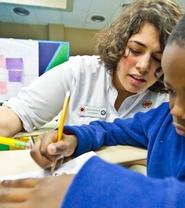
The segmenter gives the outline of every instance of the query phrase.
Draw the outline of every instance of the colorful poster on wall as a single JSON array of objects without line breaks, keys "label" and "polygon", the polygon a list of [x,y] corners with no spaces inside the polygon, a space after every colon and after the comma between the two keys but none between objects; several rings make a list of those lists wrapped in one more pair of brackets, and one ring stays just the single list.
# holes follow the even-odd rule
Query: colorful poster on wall
[{"label": "colorful poster on wall", "polygon": [[31,40],[27,40],[9,39],[0,38],[0,101],[1,103],[7,100],[11,97],[15,96],[22,87],[27,85],[31,82],[36,78],[37,78],[39,73],[38,48],[38,41]]},{"label": "colorful poster on wall", "polygon": [[7,100],[11,97],[16,96],[18,92],[21,88],[30,84],[36,78],[41,75],[55,66],[64,62],[68,60],[69,56],[69,42],[49,41],[25,40],[0,38],[0,104]]},{"label": "colorful poster on wall", "polygon": [[69,42],[48,41],[47,41],[39,41],[39,76],[41,75],[52,68],[68,60],[69,56],[69,51],[70,47],[69,46]]}]

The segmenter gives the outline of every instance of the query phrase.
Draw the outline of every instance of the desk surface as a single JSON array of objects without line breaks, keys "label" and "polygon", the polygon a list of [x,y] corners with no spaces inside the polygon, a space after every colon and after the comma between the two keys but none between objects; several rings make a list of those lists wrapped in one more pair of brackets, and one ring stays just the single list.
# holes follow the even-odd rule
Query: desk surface
[{"label": "desk surface", "polygon": [[[27,171],[40,170],[40,168],[32,159],[28,151],[24,150],[14,150],[10,151],[1,151],[0,154],[0,164],[1,168],[0,169],[0,176],[14,174],[19,174],[23,171],[21,170]],[[109,162],[119,164],[123,164],[129,162],[133,162],[146,159],[147,151],[142,149],[129,146],[122,146],[118,145],[116,146],[104,147],[96,152],[99,157]]]},{"label": "desk surface", "polygon": [[110,146],[102,147],[100,150],[96,151],[97,155],[106,161],[117,164],[124,164],[129,162],[133,162],[141,160],[146,160],[147,156],[147,151],[144,149],[139,148],[130,146],[117,145],[115,146]]},{"label": "desk surface", "polygon": [[45,133],[48,133],[54,130],[55,129],[48,127],[50,128],[48,128],[44,127],[46,128],[41,128],[37,130],[35,130],[32,132],[21,132],[15,135],[14,137],[21,137],[26,136],[24,137],[29,136],[38,136]]},{"label": "desk surface", "polygon": [[[143,149],[130,146],[116,145],[117,146],[102,147],[100,150],[96,151],[97,155],[106,161],[117,164],[124,164],[135,161],[138,162],[136,161],[146,160],[147,155],[147,151]],[[39,136],[39,135],[53,131],[53,127],[52,129],[51,127],[47,128],[46,127],[32,132],[31,133],[23,132],[17,134],[16,137],[25,136]],[[0,157],[0,161],[1,163],[1,159]]]}]

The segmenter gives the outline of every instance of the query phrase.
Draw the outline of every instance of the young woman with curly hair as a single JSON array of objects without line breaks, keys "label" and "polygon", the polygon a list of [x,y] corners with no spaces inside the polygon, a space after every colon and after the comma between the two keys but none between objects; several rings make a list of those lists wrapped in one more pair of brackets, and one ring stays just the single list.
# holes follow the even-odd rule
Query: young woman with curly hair
[{"label": "young woman with curly hair", "polygon": [[121,16],[116,20],[106,29],[97,34],[97,42],[98,56],[80,56],[70,57],[68,61],[60,65],[49,71],[40,77],[29,86],[22,89],[16,97],[11,99],[0,108],[0,134],[6,136],[11,136],[23,130],[32,131],[40,127],[48,122],[60,112],[66,92],[70,90],[71,94],[68,116],[66,124],[83,124],[98,119],[111,121],[118,117],[123,118],[131,117],[137,112],[142,111],[146,111],[159,105],[163,102],[168,100],[168,96],[165,92],[162,82],[161,56],[168,37],[173,27],[178,21],[182,15],[182,11],[178,4],[171,0],[135,0],[123,9]]}]

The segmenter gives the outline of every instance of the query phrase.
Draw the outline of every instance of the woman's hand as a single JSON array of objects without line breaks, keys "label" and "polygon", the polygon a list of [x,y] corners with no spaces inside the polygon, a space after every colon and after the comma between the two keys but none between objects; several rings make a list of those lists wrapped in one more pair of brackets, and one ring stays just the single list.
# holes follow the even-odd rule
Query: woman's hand
[{"label": "woman's hand", "polygon": [[31,155],[37,164],[43,168],[47,168],[51,167],[52,163],[57,160],[61,161],[59,160],[62,158],[71,156],[74,152],[76,148],[77,144],[77,140],[75,136],[73,135],[69,135],[63,134],[62,140],[58,142],[57,141],[57,131],[55,131],[48,134],[41,135],[38,139],[36,143],[31,151]]}]

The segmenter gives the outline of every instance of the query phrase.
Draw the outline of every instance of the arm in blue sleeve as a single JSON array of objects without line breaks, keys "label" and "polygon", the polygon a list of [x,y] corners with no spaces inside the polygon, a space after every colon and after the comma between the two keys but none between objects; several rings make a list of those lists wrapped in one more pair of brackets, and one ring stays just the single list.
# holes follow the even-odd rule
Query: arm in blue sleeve
[{"label": "arm in blue sleeve", "polygon": [[142,123],[140,120],[139,116],[136,116],[132,119],[115,119],[115,121],[111,123],[110,122],[100,121],[94,121],[89,124],[90,125],[72,126],[65,126],[64,128],[64,132],[73,134],[77,137],[78,143],[76,150],[74,154],[76,156],[77,156],[85,152],[91,151],[92,150],[96,150],[102,146],[105,145],[110,146],[119,144],[124,145],[124,144],[142,147],[146,147],[148,142],[147,143],[147,138],[144,131],[143,130]]},{"label": "arm in blue sleeve", "polygon": [[131,208],[141,207],[144,208],[156,208],[160,207],[171,208],[180,208],[185,207],[185,183],[177,180],[175,178],[157,179],[147,177],[135,172],[130,171],[120,166],[107,163],[96,157],[93,157],[85,164],[77,175],[74,179],[65,197],[61,208],[98,208],[102,207]]},{"label": "arm in blue sleeve", "polygon": [[[76,156],[85,152],[93,150],[97,150],[99,148],[104,145],[110,146],[120,144],[126,144],[143,147],[147,145],[147,140],[142,129],[141,124],[136,117],[135,119],[125,119],[127,120],[117,119],[111,123],[103,121],[94,121],[89,124],[90,125],[74,126],[65,126],[64,128],[64,132],[71,133],[75,135],[77,137],[78,143],[76,150],[74,154]],[[136,125],[134,125],[134,122],[136,122]]]},{"label": "arm in blue sleeve", "polygon": [[97,150],[99,148],[103,145],[107,145],[108,146],[120,144],[123,145],[125,144],[140,147],[144,147],[146,148],[151,135],[155,135],[159,131],[158,127],[159,129],[162,125],[163,120],[164,121],[163,117],[165,118],[169,111],[168,105],[167,104],[159,106],[161,107],[151,110],[146,113],[137,113],[133,118],[127,119],[115,119],[114,122],[110,123],[103,121],[93,121],[89,125],[75,126],[65,126],[64,131],[65,132],[74,134],[78,140],[78,144],[75,152],[75,156],[76,156],[85,152],[93,150]]}]

